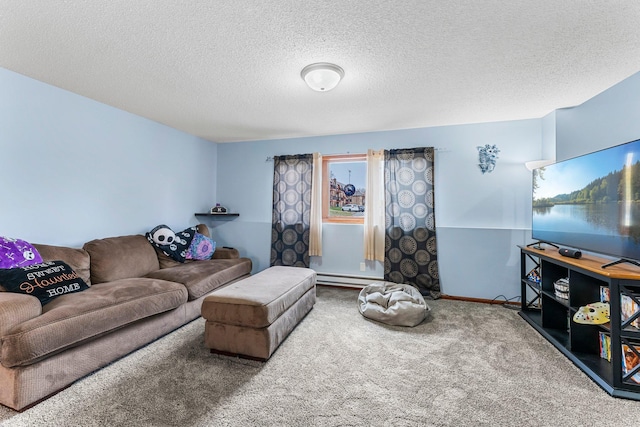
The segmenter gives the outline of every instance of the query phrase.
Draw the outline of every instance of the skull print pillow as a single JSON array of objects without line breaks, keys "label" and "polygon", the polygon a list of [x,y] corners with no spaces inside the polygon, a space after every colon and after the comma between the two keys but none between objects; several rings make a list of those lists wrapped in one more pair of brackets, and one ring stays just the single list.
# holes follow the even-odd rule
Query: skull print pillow
[{"label": "skull print pillow", "polygon": [[174,243],[176,237],[174,232],[166,225],[162,224],[157,226],[147,233],[147,237],[150,242],[158,246],[171,245]]},{"label": "skull print pillow", "polygon": [[42,263],[43,261],[40,254],[38,252],[32,245],[24,240],[4,237],[0,237],[0,268],[7,269],[19,267],[25,267],[30,265]]},{"label": "skull print pillow", "polygon": [[196,233],[196,227],[191,227],[177,233],[175,233],[167,226],[163,224],[153,228],[150,232],[146,233],[146,237],[150,243],[159,249],[166,255],[179,262],[185,262],[188,250]]}]

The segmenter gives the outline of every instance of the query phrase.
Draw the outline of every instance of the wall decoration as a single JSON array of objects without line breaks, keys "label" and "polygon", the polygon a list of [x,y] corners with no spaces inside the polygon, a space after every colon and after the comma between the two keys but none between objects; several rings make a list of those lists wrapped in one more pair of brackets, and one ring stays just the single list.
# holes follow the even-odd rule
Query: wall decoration
[{"label": "wall decoration", "polygon": [[354,195],[356,191],[355,186],[352,184],[348,184],[344,187],[344,191],[345,195],[349,197]]},{"label": "wall decoration", "polygon": [[487,144],[484,146],[477,146],[479,154],[479,166],[483,174],[492,172],[495,168],[496,164],[496,160],[498,159],[498,154],[500,151],[496,145],[491,145]]}]

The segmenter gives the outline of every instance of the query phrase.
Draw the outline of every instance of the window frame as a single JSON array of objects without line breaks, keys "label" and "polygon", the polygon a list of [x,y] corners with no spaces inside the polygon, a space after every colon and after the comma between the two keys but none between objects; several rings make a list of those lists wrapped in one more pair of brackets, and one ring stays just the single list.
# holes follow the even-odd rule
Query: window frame
[{"label": "window frame", "polygon": [[333,163],[350,163],[363,161],[366,165],[366,154],[360,154],[327,155],[322,157],[322,180],[323,184],[322,193],[322,219],[323,223],[345,224],[364,224],[364,216],[329,217],[329,212],[329,186],[330,181],[329,166]]}]

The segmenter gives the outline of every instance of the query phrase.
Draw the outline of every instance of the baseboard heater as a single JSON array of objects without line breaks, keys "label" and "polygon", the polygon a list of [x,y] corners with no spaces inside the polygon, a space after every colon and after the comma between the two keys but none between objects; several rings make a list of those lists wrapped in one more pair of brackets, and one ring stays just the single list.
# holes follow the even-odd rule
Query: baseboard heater
[{"label": "baseboard heater", "polygon": [[317,272],[317,284],[324,285],[328,285],[344,287],[362,288],[370,284],[377,283],[384,283],[384,278],[365,276],[349,275],[321,272]]}]

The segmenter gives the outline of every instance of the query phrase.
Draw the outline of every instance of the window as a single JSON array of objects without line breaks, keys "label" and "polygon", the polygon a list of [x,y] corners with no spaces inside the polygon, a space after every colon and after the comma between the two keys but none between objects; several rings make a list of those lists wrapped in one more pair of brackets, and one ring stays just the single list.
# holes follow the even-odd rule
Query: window
[{"label": "window", "polygon": [[337,155],[323,156],[323,222],[336,223],[349,223],[364,224],[364,209],[366,194],[366,154],[348,154],[346,155]]}]

